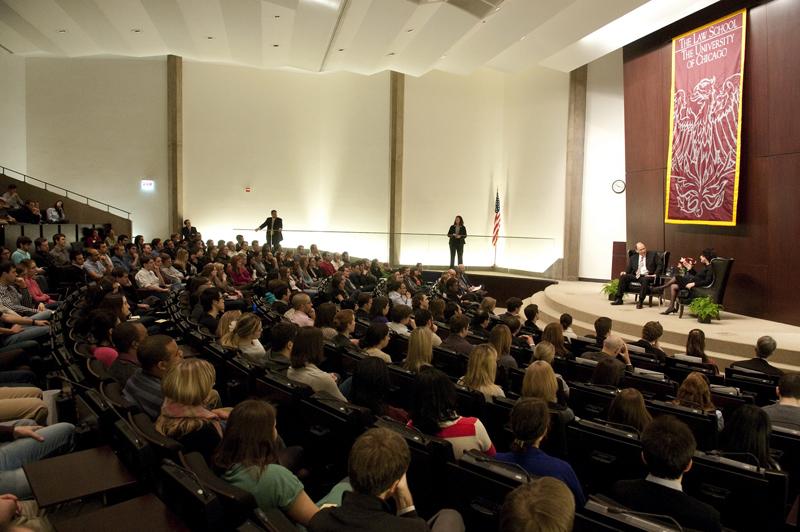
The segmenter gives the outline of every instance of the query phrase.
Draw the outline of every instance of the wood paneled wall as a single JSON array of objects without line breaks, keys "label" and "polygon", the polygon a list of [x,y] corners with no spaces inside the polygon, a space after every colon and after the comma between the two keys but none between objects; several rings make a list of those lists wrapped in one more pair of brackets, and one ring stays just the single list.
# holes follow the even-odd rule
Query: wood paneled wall
[{"label": "wood paneled wall", "polygon": [[[711,245],[719,255],[736,258],[725,301],[725,308],[733,312],[792,324],[800,325],[800,306],[795,299],[797,268],[800,263],[800,246],[796,243],[800,232],[800,30],[800,0],[747,1],[724,0],[624,48],[624,76],[628,246],[641,239],[652,249],[669,249],[675,258],[688,255],[697,257],[701,249]],[[737,227],[695,226],[664,224],[664,211],[671,73],[671,41],[673,37],[742,8],[748,7],[743,103],[741,164]]]}]

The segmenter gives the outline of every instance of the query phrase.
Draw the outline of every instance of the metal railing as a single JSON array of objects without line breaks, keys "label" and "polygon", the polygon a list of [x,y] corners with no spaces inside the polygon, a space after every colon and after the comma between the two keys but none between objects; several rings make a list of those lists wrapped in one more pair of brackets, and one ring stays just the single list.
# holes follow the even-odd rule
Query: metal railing
[{"label": "metal railing", "polygon": [[[4,166],[0,166],[0,173],[6,176],[43,189],[46,191],[57,193],[69,199],[82,202],[91,207],[102,209],[111,214],[122,216],[123,215],[130,220],[130,212],[65,188],[53,184]],[[14,175],[9,174],[10,171]]]}]

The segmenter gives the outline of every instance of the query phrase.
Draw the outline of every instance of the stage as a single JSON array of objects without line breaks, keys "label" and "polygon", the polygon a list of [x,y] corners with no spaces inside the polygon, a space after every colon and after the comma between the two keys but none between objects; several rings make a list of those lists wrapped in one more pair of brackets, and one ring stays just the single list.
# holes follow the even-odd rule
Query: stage
[{"label": "stage", "polygon": [[[593,332],[593,321],[600,316],[607,316],[613,320],[613,330],[627,340],[640,339],[642,325],[648,321],[659,321],[665,330],[660,345],[668,354],[685,352],[685,338],[690,329],[699,328],[706,333],[706,351],[722,368],[735,361],[752,357],[757,338],[764,335],[772,336],[776,340],[778,348],[768,361],[782,369],[800,373],[800,327],[754,318],[722,311],[720,320],[712,320],[712,324],[701,324],[685,309],[683,318],[679,320],[677,313],[667,316],[659,315],[667,306],[659,307],[657,298],[653,298],[653,308],[648,307],[645,299],[644,309],[636,310],[633,294],[626,295],[623,306],[612,306],[606,295],[601,292],[602,284],[593,282],[558,281],[524,300],[525,304],[532,303],[539,305],[541,327],[552,321],[557,321],[562,313],[570,313],[573,318],[573,329],[579,334]],[[498,306],[504,302],[498,299]]]}]

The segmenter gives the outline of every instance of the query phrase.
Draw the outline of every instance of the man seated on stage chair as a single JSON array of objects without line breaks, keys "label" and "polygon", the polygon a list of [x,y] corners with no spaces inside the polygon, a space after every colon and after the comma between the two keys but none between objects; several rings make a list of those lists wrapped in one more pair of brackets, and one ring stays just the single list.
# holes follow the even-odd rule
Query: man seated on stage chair
[{"label": "man seated on stage chair", "polygon": [[767,358],[773,354],[777,346],[775,340],[769,336],[762,336],[757,341],[755,348],[756,357],[745,361],[741,361],[731,364],[731,367],[749,370],[772,376],[782,376],[784,372],[767,362]]},{"label": "man seated on stage chair", "polygon": [[641,310],[644,297],[649,291],[650,284],[654,281],[656,272],[659,264],[659,255],[653,251],[647,251],[646,245],[641,242],[636,242],[636,254],[630,256],[628,266],[626,271],[620,273],[619,284],[616,295],[616,299],[610,304],[615,305],[623,305],[622,297],[632,282],[639,282],[641,286],[637,303],[636,308]]}]

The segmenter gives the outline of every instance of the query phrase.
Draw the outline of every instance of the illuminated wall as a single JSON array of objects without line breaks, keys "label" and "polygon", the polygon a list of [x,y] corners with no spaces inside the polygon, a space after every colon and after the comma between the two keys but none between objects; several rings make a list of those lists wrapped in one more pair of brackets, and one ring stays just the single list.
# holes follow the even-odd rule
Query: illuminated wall
[{"label": "illuminated wall", "polygon": [[[346,73],[319,75],[280,71],[269,71],[184,61],[184,212],[207,238],[230,240],[238,232],[250,240],[258,237],[263,243],[264,234],[234,229],[258,227],[274,207],[285,221],[285,247],[315,243],[322,249],[347,250],[354,255],[388,260],[390,124],[388,72],[368,77]],[[355,235],[351,232],[382,233]]]}]

